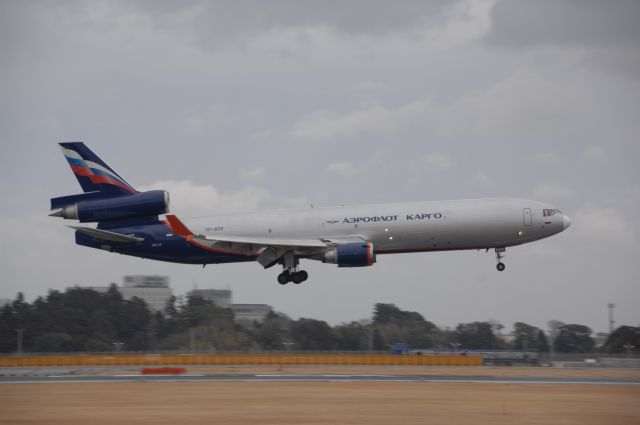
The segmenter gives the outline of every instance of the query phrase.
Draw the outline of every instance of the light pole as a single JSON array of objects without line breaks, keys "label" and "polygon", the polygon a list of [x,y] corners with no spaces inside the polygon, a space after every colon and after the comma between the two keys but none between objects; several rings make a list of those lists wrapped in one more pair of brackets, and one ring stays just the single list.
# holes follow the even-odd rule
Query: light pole
[{"label": "light pole", "polygon": [[610,336],[613,332],[615,323],[614,318],[614,308],[617,306],[613,303],[609,303],[608,305],[609,315],[609,332]]},{"label": "light pole", "polygon": [[373,353],[374,333],[374,323],[372,320],[369,324],[368,335],[368,353],[371,354]]}]

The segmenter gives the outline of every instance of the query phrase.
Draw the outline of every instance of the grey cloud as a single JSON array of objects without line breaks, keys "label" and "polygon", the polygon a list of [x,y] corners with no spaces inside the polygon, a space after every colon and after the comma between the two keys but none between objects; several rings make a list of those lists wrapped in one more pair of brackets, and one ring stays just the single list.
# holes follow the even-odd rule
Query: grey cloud
[{"label": "grey cloud", "polygon": [[489,42],[508,46],[556,45],[560,44],[580,46],[615,46],[620,44],[637,47],[640,40],[640,2],[633,0],[615,0],[609,1],[589,0],[583,1],[573,0],[540,1],[528,0],[500,0],[494,6],[491,13],[492,30],[485,36]]},{"label": "grey cloud", "polygon": [[[76,283],[105,284],[129,273],[169,274],[178,294],[191,289],[195,280],[206,287],[232,286],[238,302],[265,302],[289,314],[339,322],[369,316],[374,302],[392,302],[446,325],[494,317],[506,323],[522,320],[543,326],[549,318],[571,319],[601,329],[607,326],[602,314],[607,299],[619,304],[620,323],[638,324],[639,237],[628,237],[640,204],[639,135],[640,96],[637,81],[619,77],[621,58],[628,58],[627,73],[634,73],[636,46],[612,17],[601,16],[599,33],[583,35],[587,26],[576,23],[572,9],[549,3],[524,4],[526,14],[505,22],[494,15],[507,6],[499,2],[493,15],[492,43],[474,41],[488,28],[487,3],[379,2],[247,2],[0,1],[0,139],[5,155],[0,155],[0,191],[12,194],[0,200],[0,265],[3,281],[0,297],[13,297],[19,289],[32,297]],[[491,255],[472,252],[382,256],[374,267],[364,270],[341,270],[309,262],[310,283],[292,292],[273,287],[276,270],[247,265],[200,268],[140,260],[75,246],[72,231],[47,214],[48,198],[80,191],[55,143],[62,140],[83,140],[137,188],[156,187],[172,190],[174,212],[191,214],[300,206],[504,196],[543,198],[572,215],[574,226],[558,237],[509,250],[507,274],[496,274]],[[553,10],[555,26],[566,21],[568,34],[557,29],[531,35]],[[294,61],[272,54],[292,46],[305,57]],[[584,3],[590,14],[623,3]],[[310,44],[295,38],[310,33]],[[524,28],[504,29],[508,23]]]},{"label": "grey cloud", "polygon": [[271,30],[321,26],[332,28],[340,32],[350,34],[374,34],[381,35],[433,22],[444,14],[458,3],[444,0],[429,1],[415,0],[406,0],[399,4],[383,0],[361,0],[341,1],[337,0],[317,1],[278,0],[266,2],[260,1],[236,1],[230,0],[177,2],[173,1],[148,1],[142,0],[134,3],[136,8],[161,27],[191,30],[199,43],[210,45],[227,40],[250,38],[262,32]]}]

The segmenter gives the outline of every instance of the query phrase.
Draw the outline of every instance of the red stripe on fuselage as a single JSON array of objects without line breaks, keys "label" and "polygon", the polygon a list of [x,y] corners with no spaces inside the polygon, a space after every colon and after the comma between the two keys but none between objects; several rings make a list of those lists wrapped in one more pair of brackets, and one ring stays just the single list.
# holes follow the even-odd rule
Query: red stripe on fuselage
[{"label": "red stripe on fuselage", "polygon": [[245,256],[251,257],[252,256],[257,256],[257,254],[251,254],[249,255],[239,252],[230,251],[213,248],[207,246],[198,242],[194,239],[192,235],[185,237],[185,240],[189,243],[207,251],[218,253]]},{"label": "red stripe on fuselage", "polygon": [[252,256],[258,256],[255,254],[247,255],[243,253],[213,248],[196,241],[194,238],[193,232],[189,229],[181,221],[177,216],[170,214],[166,216],[167,221],[163,222],[171,229],[172,233],[176,234],[184,238],[187,242],[191,244],[207,251],[211,252],[235,255]]}]

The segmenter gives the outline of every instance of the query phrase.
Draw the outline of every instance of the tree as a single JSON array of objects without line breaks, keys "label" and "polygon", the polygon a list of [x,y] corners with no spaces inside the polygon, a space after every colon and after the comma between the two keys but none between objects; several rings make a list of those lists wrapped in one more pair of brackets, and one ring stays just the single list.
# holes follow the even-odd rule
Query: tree
[{"label": "tree", "polygon": [[291,334],[293,340],[299,349],[304,350],[326,351],[334,349],[335,344],[335,340],[332,328],[326,322],[313,319],[302,318],[293,323]]},{"label": "tree", "polygon": [[516,322],[514,325],[514,331],[515,339],[513,343],[513,348],[520,349],[526,349],[537,350],[541,352],[547,352],[549,349],[547,339],[542,330],[538,328],[522,322]]},{"label": "tree", "polygon": [[591,337],[592,331],[589,327],[577,324],[562,325],[558,330],[558,334],[554,342],[554,347],[555,351],[565,353],[592,353],[595,347],[595,340]]},{"label": "tree", "polygon": [[377,303],[374,308],[374,324],[378,325],[385,324],[401,324],[410,321],[425,321],[422,315],[416,312],[402,310],[392,304]]},{"label": "tree", "polygon": [[371,331],[371,325],[361,322],[353,321],[349,323],[344,323],[333,328],[334,329],[337,350],[354,351],[363,351],[368,350],[369,344],[369,335]]},{"label": "tree", "polygon": [[457,326],[455,332],[457,342],[460,344],[462,349],[494,349],[497,345],[497,339],[493,331],[492,323],[488,322],[473,322],[471,323],[462,323]]},{"label": "tree", "polygon": [[288,349],[288,345],[291,341],[291,334],[292,320],[284,314],[276,313],[271,311],[262,323],[257,323],[253,331],[255,339],[263,349],[279,351]]},{"label": "tree", "polygon": [[65,333],[53,332],[40,335],[35,340],[31,351],[38,352],[46,352],[61,353],[69,351],[72,349],[72,337]]},{"label": "tree", "polygon": [[621,326],[610,334],[601,350],[606,353],[624,353],[630,350],[636,350],[640,349],[640,327]]},{"label": "tree", "polygon": [[434,335],[437,329],[433,323],[425,320],[423,316],[417,312],[401,310],[393,304],[377,303],[374,308],[374,318],[375,334],[374,343],[376,349],[385,349],[396,343],[404,343],[414,348],[430,348],[434,346]]}]

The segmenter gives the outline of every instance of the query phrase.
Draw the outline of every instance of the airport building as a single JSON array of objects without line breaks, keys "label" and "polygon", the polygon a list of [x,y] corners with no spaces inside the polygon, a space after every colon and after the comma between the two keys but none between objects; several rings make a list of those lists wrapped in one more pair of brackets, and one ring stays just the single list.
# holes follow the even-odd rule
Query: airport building
[{"label": "airport building", "polygon": [[272,310],[271,306],[264,304],[233,304],[231,307],[237,322],[246,325],[250,325],[254,322],[263,322]]},{"label": "airport building", "polygon": [[219,290],[221,289],[193,289],[188,295],[198,296],[206,300],[213,302],[217,306],[223,308],[231,308],[232,302],[232,291],[227,289]]},{"label": "airport building", "polygon": [[[123,285],[116,287],[124,298],[129,300],[136,297],[145,301],[152,311],[164,311],[167,303],[173,295],[168,276],[148,275],[130,275],[123,277]],[[187,295],[196,295],[213,302],[218,307],[232,310],[236,321],[240,324],[250,326],[255,322],[262,323],[273,310],[271,306],[264,304],[232,304],[232,289],[194,289]],[[90,286],[82,288],[91,289],[104,294],[109,290],[109,286]]]},{"label": "airport building", "polygon": [[147,275],[124,276],[124,287],[119,289],[125,299],[129,299],[136,297],[144,300],[153,311],[163,311],[168,301],[173,295],[172,289],[169,286],[169,276]]},{"label": "airport building", "polygon": [[223,290],[219,289],[194,289],[187,294],[199,296],[206,300],[212,301],[217,306],[223,308],[228,308],[232,310],[236,321],[241,324],[249,326],[256,322],[262,322],[272,310],[271,306],[264,304],[232,304],[232,291],[228,289]]},{"label": "airport building", "polygon": [[[123,277],[123,286],[117,288],[124,298],[129,300],[135,297],[143,299],[152,311],[163,311],[166,306],[168,300],[173,296],[173,292],[169,285],[169,276],[147,275],[132,275]],[[85,288],[94,290],[98,292],[107,293],[109,286],[90,286]]]}]

